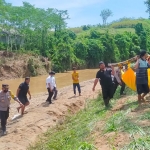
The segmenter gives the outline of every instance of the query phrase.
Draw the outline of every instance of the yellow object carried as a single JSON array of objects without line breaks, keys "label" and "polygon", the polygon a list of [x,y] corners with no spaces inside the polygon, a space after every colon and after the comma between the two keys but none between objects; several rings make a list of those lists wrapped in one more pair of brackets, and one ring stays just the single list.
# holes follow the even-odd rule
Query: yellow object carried
[{"label": "yellow object carried", "polygon": [[148,79],[148,85],[150,89],[150,69],[147,69]]},{"label": "yellow object carried", "polygon": [[136,91],[136,76],[134,71],[130,68],[125,72],[123,74],[121,71],[122,75],[122,79],[127,86],[131,89],[135,91]]}]

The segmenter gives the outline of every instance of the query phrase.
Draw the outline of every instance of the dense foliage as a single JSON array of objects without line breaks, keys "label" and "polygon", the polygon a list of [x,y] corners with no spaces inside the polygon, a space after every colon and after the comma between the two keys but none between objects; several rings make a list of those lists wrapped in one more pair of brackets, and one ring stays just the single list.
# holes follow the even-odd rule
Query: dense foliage
[{"label": "dense foliage", "polygon": [[[114,62],[127,59],[133,56],[138,53],[140,49],[145,49],[149,50],[150,46],[150,30],[143,24],[138,22],[129,28],[135,29],[135,32],[130,32],[126,27],[125,31],[121,32],[112,33],[106,29],[102,33],[100,29],[104,29],[105,28],[101,25],[94,26],[86,25],[81,28],[76,28],[81,30],[79,32],[75,32],[71,29],[66,29],[66,19],[69,19],[69,16],[66,10],[59,10],[50,8],[46,10],[38,8],[26,2],[23,2],[23,6],[13,6],[7,3],[3,0],[0,0],[0,49],[3,50],[28,52],[29,51],[38,54],[40,54],[51,59],[53,65],[53,69],[58,72],[71,69],[71,67],[75,65],[79,68],[95,68],[100,60],[107,62]],[[117,21],[113,24],[118,24],[114,27],[110,24],[108,27],[115,30],[125,27],[118,25],[120,21]],[[133,21],[132,19],[127,22]]]}]

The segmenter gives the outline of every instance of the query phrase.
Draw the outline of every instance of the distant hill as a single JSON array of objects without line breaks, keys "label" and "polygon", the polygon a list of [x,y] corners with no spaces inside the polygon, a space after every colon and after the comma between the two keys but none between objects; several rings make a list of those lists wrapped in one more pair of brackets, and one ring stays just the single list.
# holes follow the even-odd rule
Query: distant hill
[{"label": "distant hill", "polygon": [[83,27],[70,28],[70,30],[74,32],[78,35],[83,34],[87,34],[91,31],[89,30],[95,29],[101,33],[105,33],[103,32],[108,31],[113,34],[120,33],[126,32],[125,31],[134,33],[135,32],[134,28],[136,24],[141,23],[142,23],[144,27],[149,28],[150,28],[150,20],[146,19],[123,19],[119,21],[115,21],[108,25],[106,28],[99,26],[96,27],[92,26],[87,30],[83,30]]}]

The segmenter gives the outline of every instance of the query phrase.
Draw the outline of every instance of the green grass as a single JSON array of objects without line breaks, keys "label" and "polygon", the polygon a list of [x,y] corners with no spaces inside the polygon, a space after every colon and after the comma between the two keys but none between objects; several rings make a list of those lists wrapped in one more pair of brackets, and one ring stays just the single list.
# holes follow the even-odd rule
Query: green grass
[{"label": "green grass", "polygon": [[129,145],[125,146],[123,146],[125,147],[120,150],[149,150],[150,148],[150,137],[141,137],[143,138],[134,139]]},{"label": "green grass", "polygon": [[[86,104],[84,109],[80,111],[75,115],[66,118],[66,119],[62,124],[58,124],[56,127],[50,129],[42,136],[39,139],[34,145],[29,145],[31,146],[27,149],[30,150],[96,150],[96,149],[93,144],[94,140],[95,140],[93,136],[91,136],[94,131],[98,121],[99,123],[101,120],[105,120],[107,112],[110,109],[105,109],[101,96],[100,96],[95,100],[87,100]],[[105,133],[108,132],[113,132],[113,131],[117,132],[121,131],[122,132],[126,132],[135,134],[138,133],[142,135],[144,135],[144,131],[139,127],[137,125],[133,124],[129,118],[127,118],[128,110],[126,111],[121,111],[117,112],[110,117],[106,123],[105,127],[100,129],[100,132],[104,131]],[[114,105],[119,97],[119,92],[117,92],[121,89],[119,87],[112,101],[111,99],[111,104]],[[127,88],[127,93],[131,95],[135,93],[133,92]]]},{"label": "green grass", "polygon": [[89,142],[93,140],[88,137],[95,127],[95,123],[99,120],[105,117],[106,111],[107,111],[102,104],[101,106],[99,102],[103,100],[100,97],[96,100],[88,102],[86,108],[75,115],[68,118],[66,120],[62,125],[56,125],[58,126],[54,128],[45,133],[43,139],[39,139],[41,140],[33,146],[30,146],[29,150],[79,150],[93,150],[94,148],[94,146]]}]

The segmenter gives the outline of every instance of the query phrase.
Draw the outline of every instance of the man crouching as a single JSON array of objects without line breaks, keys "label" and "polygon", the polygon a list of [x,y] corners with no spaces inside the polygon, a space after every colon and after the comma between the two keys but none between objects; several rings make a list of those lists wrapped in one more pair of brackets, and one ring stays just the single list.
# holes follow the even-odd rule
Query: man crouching
[{"label": "man crouching", "polygon": [[6,128],[7,120],[9,116],[9,110],[10,102],[11,98],[12,98],[19,103],[21,107],[23,106],[21,102],[19,101],[17,97],[16,98],[10,90],[9,91],[9,86],[6,84],[2,84],[2,91],[0,91],[0,114],[1,124],[2,132],[2,136],[5,135],[6,135],[7,131],[6,133]]}]

